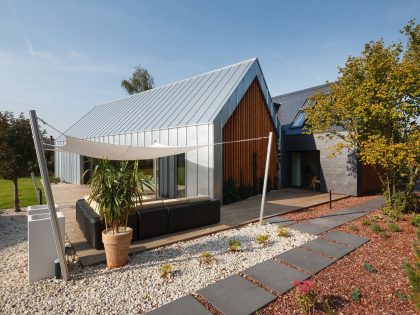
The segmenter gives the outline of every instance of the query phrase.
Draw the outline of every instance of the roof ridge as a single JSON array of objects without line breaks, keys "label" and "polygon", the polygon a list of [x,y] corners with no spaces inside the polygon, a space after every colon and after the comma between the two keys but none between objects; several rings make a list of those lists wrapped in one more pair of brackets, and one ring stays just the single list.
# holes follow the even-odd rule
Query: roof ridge
[{"label": "roof ridge", "polygon": [[312,90],[319,88],[330,86],[331,82],[326,82],[328,83],[318,85],[303,89],[287,93],[279,95],[273,97],[272,96],[273,100],[277,98],[284,97],[300,93]]},{"label": "roof ridge", "polygon": [[183,79],[179,80],[157,87],[144,91],[130,95],[115,99],[110,102],[108,102],[97,105],[93,108],[106,105],[112,102],[113,102],[126,99],[137,96],[146,94],[146,93],[170,86],[178,83],[196,78],[206,75],[229,68],[243,64],[249,62],[257,60],[257,56],[249,59],[233,64],[219,68],[209,71],[196,75]]}]

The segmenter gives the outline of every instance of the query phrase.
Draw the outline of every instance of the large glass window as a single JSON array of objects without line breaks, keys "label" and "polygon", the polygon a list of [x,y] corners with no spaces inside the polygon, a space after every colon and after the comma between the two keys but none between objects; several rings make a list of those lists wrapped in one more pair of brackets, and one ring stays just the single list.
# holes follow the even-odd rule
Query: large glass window
[{"label": "large glass window", "polygon": [[299,110],[298,114],[296,116],[291,125],[291,128],[299,128],[303,127],[304,123],[305,123],[306,115],[304,111],[303,110]]},{"label": "large glass window", "polygon": [[185,197],[186,193],[185,186],[185,154],[180,154],[176,156],[176,181],[177,197]]},{"label": "large glass window", "polygon": [[[152,182],[154,182],[155,178],[154,180],[153,164],[154,164],[152,159],[148,160],[139,160],[139,167],[140,171],[144,174],[148,176],[152,179]],[[148,193],[148,188],[145,187],[145,192]]]}]

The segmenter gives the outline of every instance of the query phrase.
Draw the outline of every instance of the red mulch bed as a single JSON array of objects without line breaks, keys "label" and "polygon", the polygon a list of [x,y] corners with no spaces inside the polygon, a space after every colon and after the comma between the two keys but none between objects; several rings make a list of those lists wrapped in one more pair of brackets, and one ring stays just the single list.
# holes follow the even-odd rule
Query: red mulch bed
[{"label": "red mulch bed", "polygon": [[282,217],[286,217],[293,220],[302,220],[320,216],[356,205],[378,197],[379,196],[365,196],[361,197],[351,197],[332,202],[332,209],[329,209],[329,203],[325,204],[308,208],[298,211],[291,212],[281,216]]},{"label": "red mulch bed", "polygon": [[[369,215],[348,223],[336,229],[370,238],[370,241],[356,250],[322,271],[313,277],[316,282],[315,292],[319,300],[323,301],[327,299],[337,314],[417,314],[414,303],[409,299],[398,297],[398,292],[407,296],[410,296],[410,287],[406,273],[402,266],[404,262],[414,263],[415,259],[412,245],[415,238],[415,227],[410,224],[408,215],[397,223],[401,230],[400,232],[390,232],[387,228],[387,220],[378,209],[377,211]],[[257,313],[260,314],[303,314],[296,300],[296,288],[295,288]],[[379,224],[389,237],[381,236],[373,232],[370,226],[366,226],[361,223],[368,218],[377,220]],[[349,297],[349,293],[354,289],[358,289],[361,294],[360,302],[354,302]],[[369,273],[363,266],[367,261],[377,269],[378,273]],[[325,314],[321,304],[315,309],[315,314]],[[349,226],[356,226],[358,231],[349,230]],[[350,198],[346,200],[351,203],[354,199],[361,200],[361,198]],[[312,209],[305,213],[312,216]],[[321,205],[317,211],[322,213]],[[339,209],[334,207],[333,211]],[[336,203],[345,202],[343,200]]]}]

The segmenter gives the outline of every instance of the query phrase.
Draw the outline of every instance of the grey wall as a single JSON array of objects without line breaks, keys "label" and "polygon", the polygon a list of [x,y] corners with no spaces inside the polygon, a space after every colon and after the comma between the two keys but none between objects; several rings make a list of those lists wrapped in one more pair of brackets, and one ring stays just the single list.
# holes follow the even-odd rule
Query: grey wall
[{"label": "grey wall", "polygon": [[330,148],[340,140],[328,140],[322,139],[317,136],[309,135],[286,135],[282,134],[282,149],[281,182],[283,186],[290,186],[291,171],[290,162],[288,159],[288,152],[295,151],[320,150],[320,176],[321,184],[320,189],[325,192],[331,190],[336,193],[352,195],[358,195],[357,160],[355,154],[351,152],[347,149],[343,149],[341,153],[333,157],[328,157],[331,152]]}]

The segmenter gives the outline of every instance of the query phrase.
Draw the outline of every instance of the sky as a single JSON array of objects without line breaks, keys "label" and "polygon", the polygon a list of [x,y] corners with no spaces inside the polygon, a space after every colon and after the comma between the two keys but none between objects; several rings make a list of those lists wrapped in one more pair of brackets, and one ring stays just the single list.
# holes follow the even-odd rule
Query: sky
[{"label": "sky", "polygon": [[379,1],[282,1],[214,0],[94,1],[26,1],[0,0],[0,111],[26,112],[31,109],[37,110],[37,114],[60,130],[64,131],[95,106],[127,95],[120,85],[121,81],[129,77],[137,65],[143,65],[154,78],[156,87],[255,57],[259,59],[271,95],[275,96],[335,80],[338,74],[337,67],[343,65],[348,56],[359,55],[365,43],[383,38],[387,44],[401,39],[400,29],[412,18],[420,19],[420,0]]}]

